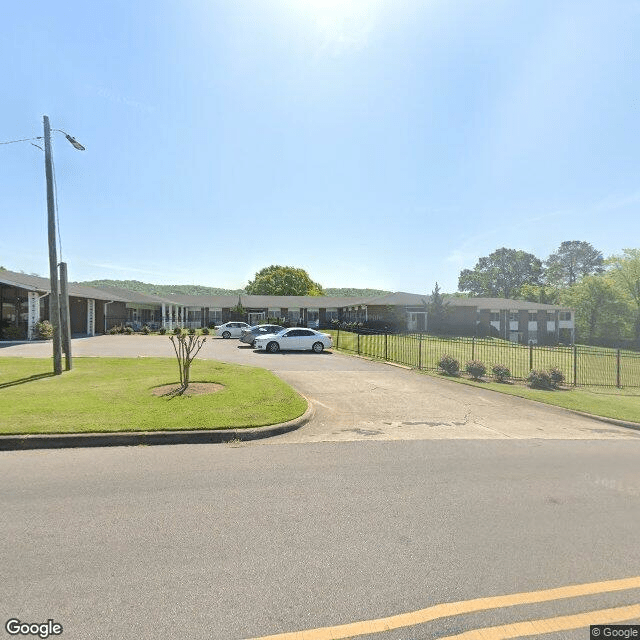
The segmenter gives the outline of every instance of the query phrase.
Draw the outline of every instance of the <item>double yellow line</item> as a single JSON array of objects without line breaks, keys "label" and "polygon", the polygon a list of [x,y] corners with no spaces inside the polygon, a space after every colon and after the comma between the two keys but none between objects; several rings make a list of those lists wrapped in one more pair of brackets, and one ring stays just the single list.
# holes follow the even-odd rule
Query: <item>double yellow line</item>
[{"label": "double yellow line", "polygon": [[[574,585],[544,590],[507,595],[481,598],[451,603],[444,603],[416,611],[383,618],[340,625],[259,637],[250,640],[342,640],[367,634],[373,634],[426,623],[441,618],[512,606],[545,602],[562,599],[640,588],[640,576],[623,579]],[[640,619],[640,603],[629,606],[606,609],[573,615],[521,622],[469,631],[443,640],[501,640],[580,628],[595,624],[605,624]]]}]

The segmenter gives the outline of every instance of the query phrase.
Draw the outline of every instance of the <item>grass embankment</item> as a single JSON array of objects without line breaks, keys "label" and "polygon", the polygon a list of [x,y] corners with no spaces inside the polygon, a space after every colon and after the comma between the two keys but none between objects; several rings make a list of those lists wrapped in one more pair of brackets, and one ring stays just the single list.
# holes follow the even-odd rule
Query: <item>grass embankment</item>
[{"label": "grass embankment", "polygon": [[423,373],[442,379],[516,396],[586,413],[631,422],[640,423],[640,389],[595,388],[597,387],[575,388],[569,387],[556,390],[542,390],[532,389],[521,383],[505,384],[491,381],[479,382],[467,378],[446,376],[433,371],[424,371]]},{"label": "grass embankment", "polygon": [[153,388],[168,384],[178,384],[176,360],[167,358],[74,358],[74,370],[59,376],[51,375],[52,359],[18,358],[0,358],[0,434],[15,434],[206,429],[242,428],[263,426],[288,421],[303,414],[308,404],[303,398],[273,374],[263,369],[202,360],[193,361],[191,382],[211,382],[223,385],[224,389],[216,393],[172,398],[153,396]]},{"label": "grass embankment", "polygon": [[[468,360],[481,360],[489,370],[496,364],[506,365],[514,378],[525,379],[531,369],[548,369],[555,366],[563,372],[567,381],[572,383],[575,377],[578,386],[605,386],[616,387],[618,382],[617,353],[614,349],[578,345],[575,354],[572,347],[535,347],[530,351],[528,346],[494,338],[477,339],[465,338],[450,338],[426,335],[388,335],[385,340],[385,335],[359,335],[341,330],[337,348],[349,352],[357,352],[361,355],[384,359],[417,368],[436,371],[441,355],[448,354],[459,360],[462,369]],[[620,382],[623,387],[640,387],[640,353],[622,350],[620,354]],[[337,331],[330,330],[334,344],[337,340]]]}]

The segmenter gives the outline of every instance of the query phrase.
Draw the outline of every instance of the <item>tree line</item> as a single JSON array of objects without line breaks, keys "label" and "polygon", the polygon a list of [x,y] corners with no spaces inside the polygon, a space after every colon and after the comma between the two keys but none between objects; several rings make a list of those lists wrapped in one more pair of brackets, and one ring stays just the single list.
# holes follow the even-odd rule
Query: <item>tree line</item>
[{"label": "tree line", "polygon": [[[575,310],[577,340],[592,344],[614,345],[629,341],[640,347],[640,249],[624,249],[622,253],[605,258],[601,252],[585,241],[564,241],[555,252],[543,260],[530,253],[503,247],[486,256],[480,258],[473,269],[464,269],[459,273],[458,290],[474,297],[501,297],[570,307]],[[437,283],[434,293],[439,294]]]}]

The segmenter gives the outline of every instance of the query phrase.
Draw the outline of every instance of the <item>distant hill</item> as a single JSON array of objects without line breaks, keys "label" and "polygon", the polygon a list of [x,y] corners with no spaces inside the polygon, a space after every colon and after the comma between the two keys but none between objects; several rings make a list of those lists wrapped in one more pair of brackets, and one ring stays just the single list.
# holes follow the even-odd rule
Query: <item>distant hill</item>
[{"label": "distant hill", "polygon": [[343,288],[323,288],[325,295],[335,297],[343,297],[341,296],[350,297],[368,297],[385,295],[392,292],[383,290],[373,289]]},{"label": "distant hill", "polygon": [[78,282],[76,284],[94,287],[108,286],[122,288],[131,291],[148,294],[165,295],[171,294],[194,295],[237,295],[245,292],[241,289],[232,290],[198,285],[166,285],[146,283],[135,280],[106,280],[98,280]]},{"label": "distant hill", "polygon": [[[128,290],[147,294],[166,295],[171,294],[194,295],[236,295],[245,293],[243,289],[227,289],[197,285],[163,285],[147,283],[135,280],[114,280],[106,279],[78,282],[74,284],[96,287],[106,286],[122,288]],[[324,291],[327,296],[336,297],[370,297],[378,295],[384,295],[391,292],[375,289],[337,288],[325,288]]]}]

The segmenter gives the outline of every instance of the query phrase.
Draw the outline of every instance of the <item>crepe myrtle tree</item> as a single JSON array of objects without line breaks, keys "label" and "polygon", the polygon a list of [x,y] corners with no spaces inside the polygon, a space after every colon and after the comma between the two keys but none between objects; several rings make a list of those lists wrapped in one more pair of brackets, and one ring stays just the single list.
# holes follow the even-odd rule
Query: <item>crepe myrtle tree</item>
[{"label": "crepe myrtle tree", "polygon": [[180,332],[179,334],[169,336],[175,352],[178,363],[180,382],[180,386],[174,391],[172,395],[180,395],[184,394],[188,387],[190,382],[190,369],[193,361],[205,342],[207,337],[198,336],[194,334],[187,334]]}]

